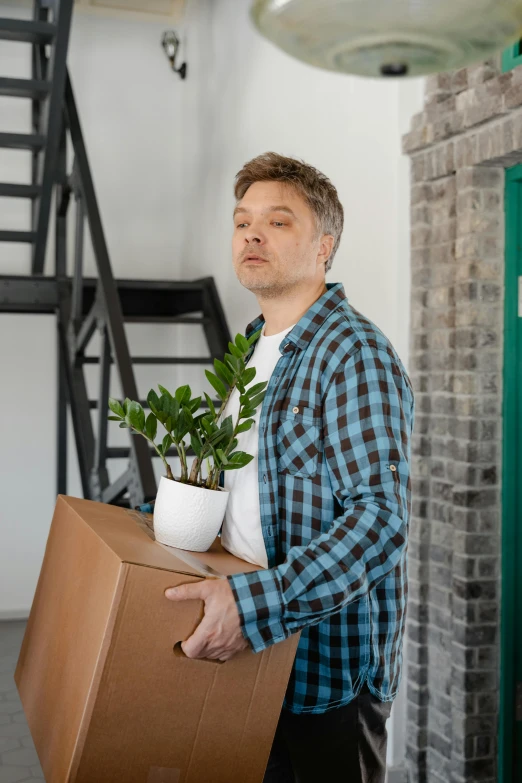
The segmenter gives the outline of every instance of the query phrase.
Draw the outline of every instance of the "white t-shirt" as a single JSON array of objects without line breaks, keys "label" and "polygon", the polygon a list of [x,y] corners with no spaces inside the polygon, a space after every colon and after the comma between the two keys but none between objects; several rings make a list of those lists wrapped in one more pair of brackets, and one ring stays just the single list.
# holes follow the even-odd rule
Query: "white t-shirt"
[{"label": "white t-shirt", "polygon": [[[221,535],[221,542],[224,548],[243,560],[268,568],[268,563],[261,525],[258,476],[258,453],[259,423],[262,404],[257,407],[253,426],[247,431],[237,436],[238,444],[236,448],[254,456],[253,460],[246,466],[238,470],[224,471],[225,487],[230,493]],[[256,376],[249,386],[269,380],[281,355],[279,346],[284,336],[289,333],[293,326],[275,335],[264,336],[264,326],[247,366],[256,368]],[[235,425],[239,411],[239,390],[235,388],[224,411],[223,418],[231,414]]]}]

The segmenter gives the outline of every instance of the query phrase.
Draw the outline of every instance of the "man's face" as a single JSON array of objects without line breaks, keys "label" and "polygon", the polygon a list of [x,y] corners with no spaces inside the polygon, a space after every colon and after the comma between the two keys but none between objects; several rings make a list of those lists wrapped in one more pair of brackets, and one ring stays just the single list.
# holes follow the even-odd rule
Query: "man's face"
[{"label": "man's face", "polygon": [[232,244],[234,269],[241,284],[248,289],[265,297],[275,297],[296,288],[314,287],[324,276],[324,264],[333,243],[333,237],[318,235],[314,215],[303,197],[291,187],[279,182],[255,182],[247,191],[236,207],[234,214],[234,228]]}]

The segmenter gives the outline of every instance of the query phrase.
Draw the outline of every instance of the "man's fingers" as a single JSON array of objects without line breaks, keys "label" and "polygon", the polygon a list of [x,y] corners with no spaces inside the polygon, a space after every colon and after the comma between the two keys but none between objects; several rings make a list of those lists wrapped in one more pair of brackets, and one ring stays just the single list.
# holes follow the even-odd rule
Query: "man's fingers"
[{"label": "man's fingers", "polygon": [[203,619],[194,632],[181,646],[183,651],[188,658],[196,658],[207,657],[207,650],[209,643],[209,637],[208,630],[205,625],[205,621]]},{"label": "man's fingers", "polygon": [[181,585],[174,588],[169,588],[165,590],[165,595],[168,599],[173,601],[190,600],[199,599],[204,601],[206,596],[205,581]]}]

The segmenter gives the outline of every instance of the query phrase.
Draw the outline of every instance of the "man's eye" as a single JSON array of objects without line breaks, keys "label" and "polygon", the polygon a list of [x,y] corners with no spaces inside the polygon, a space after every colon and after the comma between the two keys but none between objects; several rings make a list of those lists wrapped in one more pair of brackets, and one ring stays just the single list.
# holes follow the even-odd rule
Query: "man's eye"
[{"label": "man's eye", "polygon": [[244,223],[240,223],[242,224],[237,224],[236,228],[240,228],[245,226],[248,224]]},{"label": "man's eye", "polygon": [[274,225],[280,226],[284,226],[285,224],[283,222],[279,221],[273,221]]}]

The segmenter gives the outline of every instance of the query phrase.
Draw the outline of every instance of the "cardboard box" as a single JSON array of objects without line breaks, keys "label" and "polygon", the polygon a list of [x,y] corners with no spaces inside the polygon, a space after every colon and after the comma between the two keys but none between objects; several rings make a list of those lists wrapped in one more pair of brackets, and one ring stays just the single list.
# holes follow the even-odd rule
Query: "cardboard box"
[{"label": "cardboard box", "polygon": [[117,507],[59,495],[41,571],[15,675],[20,696],[47,783],[262,783],[298,641],[298,634],[256,655],[248,649],[225,663],[188,659],[176,645],[190,636],[203,615],[202,601],[172,602],[163,596],[166,587],[257,569],[224,551],[218,540],[207,553],[190,553],[158,544],[140,514]]}]

